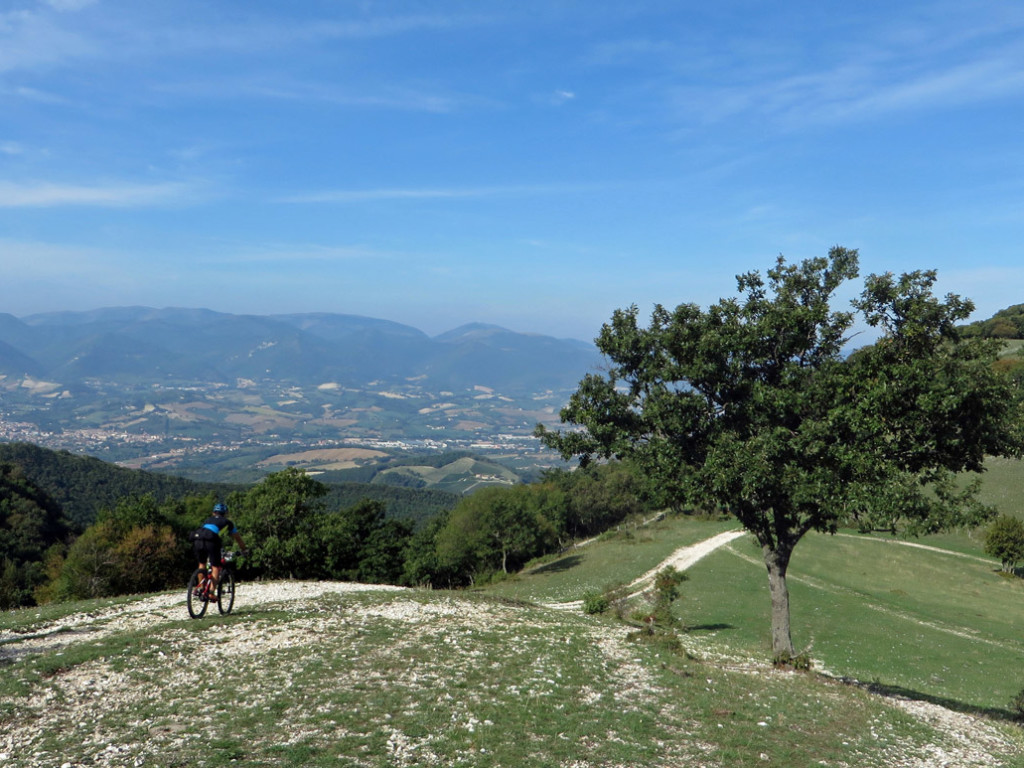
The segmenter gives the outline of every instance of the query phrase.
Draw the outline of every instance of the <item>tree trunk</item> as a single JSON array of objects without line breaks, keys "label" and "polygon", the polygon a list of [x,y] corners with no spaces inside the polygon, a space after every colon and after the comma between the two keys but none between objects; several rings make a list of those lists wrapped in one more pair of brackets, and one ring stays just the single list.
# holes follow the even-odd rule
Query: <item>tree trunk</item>
[{"label": "tree trunk", "polygon": [[791,553],[791,549],[763,547],[763,554],[768,573],[771,604],[771,626],[773,658],[791,658],[795,656],[790,627],[789,593],[786,578]]}]

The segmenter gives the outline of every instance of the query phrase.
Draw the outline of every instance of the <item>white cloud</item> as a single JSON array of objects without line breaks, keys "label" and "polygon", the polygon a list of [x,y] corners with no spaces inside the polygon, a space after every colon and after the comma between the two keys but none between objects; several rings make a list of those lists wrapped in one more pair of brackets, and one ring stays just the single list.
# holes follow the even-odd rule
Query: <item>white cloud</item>
[{"label": "white cloud", "polygon": [[775,92],[780,115],[793,124],[809,119],[832,122],[850,119],[868,119],[888,114],[913,110],[958,107],[966,104],[1024,95],[1024,75],[1016,57],[994,57],[897,77],[890,80],[888,73],[880,69],[843,68],[820,78],[780,83]]},{"label": "white cloud", "polygon": [[608,188],[609,184],[551,184],[434,188],[392,188],[357,190],[327,190],[283,197],[277,202],[290,203],[353,203],[392,200],[427,200],[466,199],[509,196],[524,196],[562,194],[591,191]]},{"label": "white cloud", "polygon": [[972,8],[950,4],[923,17],[910,5],[904,14],[897,5],[884,19],[854,11],[837,18],[835,32],[840,38],[824,34],[809,38],[806,29],[795,28],[791,35],[772,40],[738,34],[727,45],[712,49],[701,40],[677,41],[672,47],[646,42],[621,43],[602,59],[612,61],[636,52],[658,54],[663,75],[647,82],[666,95],[675,120],[685,125],[707,125],[739,120],[770,124],[789,130],[813,124],[874,120],[900,114],[1019,99],[1024,96],[1023,45],[1024,13],[1004,10],[1004,5]]},{"label": "white cloud", "polygon": [[98,0],[45,0],[46,4],[58,11],[77,11],[95,4]]},{"label": "white cloud", "polygon": [[0,208],[48,207],[63,206],[134,207],[174,203],[187,199],[193,187],[180,183],[143,184],[83,185],[42,183],[24,184],[0,182]]},{"label": "white cloud", "polygon": [[[217,7],[214,14],[204,13],[210,8],[207,3],[151,4],[128,2],[117,7],[100,5],[96,0],[44,0],[32,10],[0,11],[0,72],[65,65],[84,58],[99,60],[133,60],[140,57],[191,56],[203,52],[253,55],[271,51],[331,44],[348,40],[370,40],[420,32],[426,33],[489,23],[487,17],[473,13],[368,15],[339,20],[329,19],[297,20],[271,14],[261,16],[239,6],[237,15],[229,7]],[[84,12],[94,6],[99,10],[70,17],[67,12]]]},{"label": "white cloud", "polygon": [[330,246],[314,244],[296,244],[280,243],[262,245],[257,248],[246,246],[233,246],[226,249],[222,247],[204,258],[204,263],[211,266],[226,267],[235,272],[240,264],[252,265],[266,265],[272,267],[276,265],[298,263],[327,263],[343,261],[366,261],[375,262],[393,257],[397,254],[359,245],[343,246]]},{"label": "white cloud", "polygon": [[34,69],[65,63],[71,60],[94,56],[102,52],[102,47],[79,32],[63,26],[50,14],[25,11],[0,12],[0,73],[18,70]]},{"label": "white cloud", "polygon": [[378,108],[437,113],[445,113],[453,110],[459,102],[455,97],[430,93],[425,90],[390,86],[369,92],[360,92],[338,86],[309,83],[285,83],[273,84],[263,80],[244,83],[204,83],[186,88],[192,93],[214,90],[219,97],[245,95],[282,100],[320,102],[348,107]]}]

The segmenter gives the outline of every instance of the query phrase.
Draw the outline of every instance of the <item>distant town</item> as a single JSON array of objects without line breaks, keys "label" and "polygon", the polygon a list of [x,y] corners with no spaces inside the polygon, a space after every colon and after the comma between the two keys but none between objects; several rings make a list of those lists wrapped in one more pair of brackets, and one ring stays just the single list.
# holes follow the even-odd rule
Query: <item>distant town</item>
[{"label": "distant town", "polygon": [[567,395],[546,392],[518,398],[499,395],[488,388],[474,387],[462,392],[425,393],[416,384],[378,389],[282,387],[274,382],[242,381],[236,385],[125,386],[95,380],[71,393],[38,385],[19,386],[0,379],[0,442],[30,442],[48,448],[95,456],[127,467],[185,474],[204,473],[229,461],[233,469],[254,467],[273,454],[351,447],[389,454],[467,452],[504,459],[519,468],[546,467],[560,462],[532,433],[536,424],[558,425],[557,410]]}]

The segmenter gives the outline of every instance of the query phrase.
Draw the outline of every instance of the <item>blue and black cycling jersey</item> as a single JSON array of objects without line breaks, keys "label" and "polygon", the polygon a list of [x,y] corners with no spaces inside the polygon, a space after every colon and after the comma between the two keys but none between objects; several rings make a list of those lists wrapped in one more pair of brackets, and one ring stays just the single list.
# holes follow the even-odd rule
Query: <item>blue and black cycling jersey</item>
[{"label": "blue and black cycling jersey", "polygon": [[239,532],[233,522],[222,516],[210,516],[203,524],[200,529],[202,531],[208,531],[212,536],[219,537],[220,533],[226,529],[233,535]]}]

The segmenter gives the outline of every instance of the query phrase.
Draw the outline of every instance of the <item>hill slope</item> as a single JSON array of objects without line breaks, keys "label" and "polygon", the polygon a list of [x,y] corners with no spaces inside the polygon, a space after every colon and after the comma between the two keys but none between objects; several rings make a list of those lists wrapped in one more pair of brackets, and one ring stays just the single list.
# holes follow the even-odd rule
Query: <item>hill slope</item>
[{"label": "hill slope", "polygon": [[157,501],[207,493],[226,494],[233,487],[218,484],[197,482],[173,476],[123,468],[96,458],[75,455],[65,451],[54,451],[27,443],[0,443],[0,464],[10,464],[20,467],[28,478],[45,491],[60,505],[66,515],[80,528],[92,523],[101,509],[113,509],[121,498],[151,494]]},{"label": "hill slope", "polygon": [[[1015,726],[950,710],[921,699],[883,697],[815,675],[778,672],[755,659],[717,654],[713,643],[689,633],[681,637],[691,656],[677,653],[618,622],[542,605],[466,593],[427,592],[336,583],[242,584],[235,615],[188,621],[179,593],[105,605],[61,606],[0,618],[0,656],[8,670],[0,684],[0,708],[6,721],[19,725],[0,734],[0,749],[8,765],[35,766],[69,763],[224,766],[285,764],[363,766],[448,765],[483,766],[746,766],[973,767],[1023,764],[1024,738]],[[698,542],[715,527],[685,533]],[[637,556],[634,567],[648,569],[657,563]]]}]

